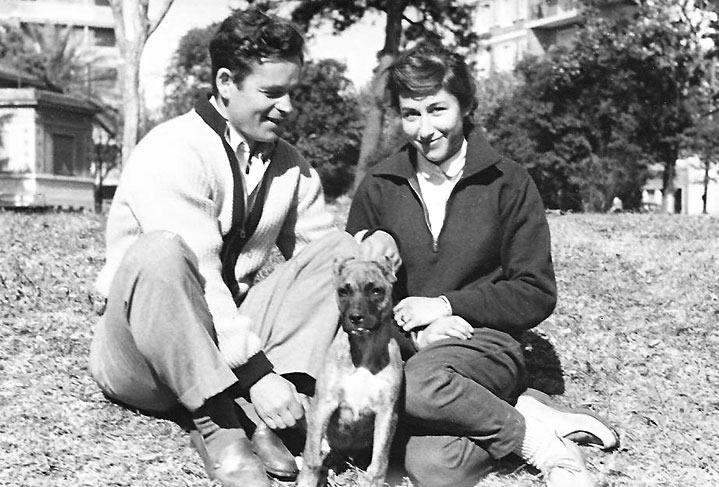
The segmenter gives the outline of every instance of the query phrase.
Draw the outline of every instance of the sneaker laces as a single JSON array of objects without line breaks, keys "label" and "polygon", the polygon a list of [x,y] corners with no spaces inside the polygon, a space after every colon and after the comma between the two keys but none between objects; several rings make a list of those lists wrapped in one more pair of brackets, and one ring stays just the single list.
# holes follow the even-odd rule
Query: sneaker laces
[{"label": "sneaker laces", "polygon": [[559,458],[554,461],[550,462],[546,464],[540,469],[544,475],[548,475],[553,469],[558,468],[576,473],[580,473],[582,469],[575,458],[566,457],[562,458]]},{"label": "sneaker laces", "polygon": [[[529,459],[529,463],[535,466],[546,475],[553,469],[558,468],[577,473],[582,471],[581,459],[575,456],[566,440],[558,436],[554,436],[550,441],[554,444],[545,444],[545,447],[539,450]],[[563,447],[563,451],[558,449]]]}]

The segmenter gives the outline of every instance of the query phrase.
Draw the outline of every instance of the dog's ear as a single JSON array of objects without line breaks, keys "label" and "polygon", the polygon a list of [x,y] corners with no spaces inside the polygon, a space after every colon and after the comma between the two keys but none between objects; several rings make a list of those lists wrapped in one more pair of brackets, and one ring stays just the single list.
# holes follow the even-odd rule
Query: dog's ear
[{"label": "dog's ear", "polygon": [[385,256],[385,257],[381,259],[376,261],[377,264],[380,268],[384,276],[390,283],[394,284],[396,281],[396,276],[392,262],[389,257]]},{"label": "dog's ear", "polygon": [[339,277],[345,264],[349,261],[354,260],[354,256],[343,255],[339,255],[335,257],[333,264],[333,271],[335,278]]}]

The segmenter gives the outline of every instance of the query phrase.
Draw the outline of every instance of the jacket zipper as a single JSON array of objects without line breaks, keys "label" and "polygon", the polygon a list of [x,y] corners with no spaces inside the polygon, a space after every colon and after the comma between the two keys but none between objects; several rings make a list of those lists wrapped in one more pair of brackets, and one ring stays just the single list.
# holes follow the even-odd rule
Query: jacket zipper
[{"label": "jacket zipper", "polygon": [[[415,185],[413,180],[408,180],[410,187],[420,202],[422,207],[426,226],[432,237],[432,247],[433,253],[438,253],[438,243],[439,237],[444,229],[444,225],[436,239],[432,232],[430,223],[428,210],[419,190]],[[445,207],[444,222],[446,222],[450,202],[459,183],[459,180],[452,189],[448,197]]]},{"label": "jacket zipper", "polygon": [[[423,212],[426,226],[432,238],[432,249],[433,253],[438,253],[438,238],[439,237],[435,238],[432,232],[430,223],[428,210],[419,190],[415,185],[413,180],[408,180],[410,187],[420,202]],[[446,215],[446,207],[445,209],[445,217]]]}]

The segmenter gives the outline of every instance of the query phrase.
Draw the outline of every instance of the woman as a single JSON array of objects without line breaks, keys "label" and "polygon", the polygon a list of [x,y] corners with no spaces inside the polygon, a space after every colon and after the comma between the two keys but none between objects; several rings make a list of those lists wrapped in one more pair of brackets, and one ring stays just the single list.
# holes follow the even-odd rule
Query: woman
[{"label": "woman", "polygon": [[362,240],[362,253],[371,258],[388,257],[401,264],[395,289],[400,300],[395,308],[395,321],[411,338],[404,347],[407,354],[405,411],[411,430],[404,463],[413,482],[422,486],[471,486],[490,471],[495,460],[514,453],[540,470],[549,486],[594,486],[578,448],[564,437],[582,430],[607,449],[616,446],[617,436],[604,421],[583,411],[560,411],[547,405],[546,397],[535,391],[525,392],[525,364],[516,335],[539,324],[552,313],[556,302],[556,286],[550,250],[550,236],[542,201],[526,169],[496,153],[470,119],[476,105],[473,80],[463,59],[436,44],[422,43],[402,54],[389,71],[390,92],[409,143],[400,152],[375,166],[359,187],[348,216],[347,230]]}]

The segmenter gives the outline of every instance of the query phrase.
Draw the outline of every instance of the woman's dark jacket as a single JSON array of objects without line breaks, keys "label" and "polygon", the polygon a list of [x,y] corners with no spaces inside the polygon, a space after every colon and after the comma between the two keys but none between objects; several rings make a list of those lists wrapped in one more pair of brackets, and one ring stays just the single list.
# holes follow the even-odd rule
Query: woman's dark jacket
[{"label": "woman's dark jacket", "polygon": [[410,145],[373,168],[358,188],[349,213],[347,231],[353,234],[361,230],[385,230],[397,240],[403,263],[395,288],[397,300],[408,296],[436,297],[443,294],[448,298],[454,313],[477,327],[489,327],[515,334],[535,326],[551,314],[556,303],[556,285],[551,256],[550,234],[543,205],[535,184],[524,167],[499,155],[489,144],[480,129],[473,129],[467,136],[468,143],[466,163],[461,177],[449,198],[444,225],[436,243],[427,225],[416,176],[416,149]]}]

